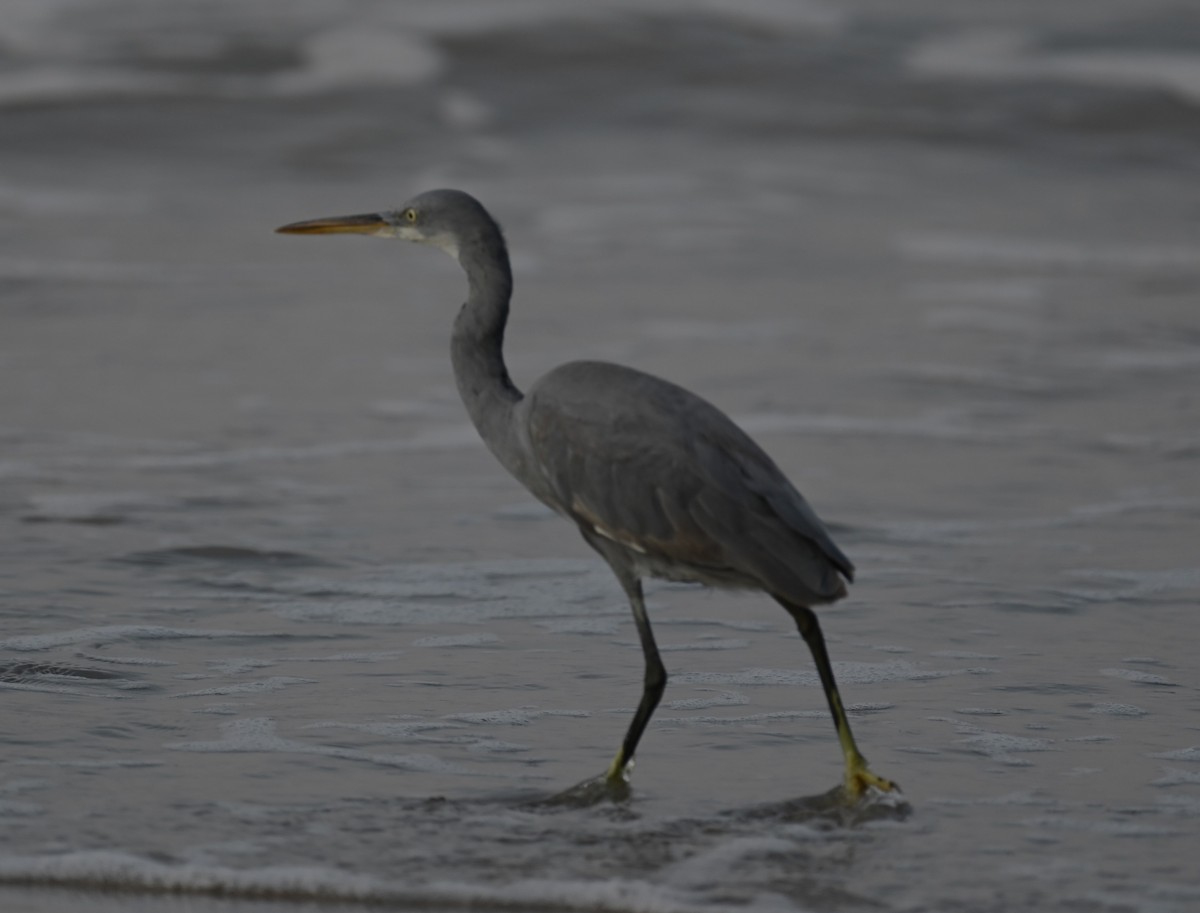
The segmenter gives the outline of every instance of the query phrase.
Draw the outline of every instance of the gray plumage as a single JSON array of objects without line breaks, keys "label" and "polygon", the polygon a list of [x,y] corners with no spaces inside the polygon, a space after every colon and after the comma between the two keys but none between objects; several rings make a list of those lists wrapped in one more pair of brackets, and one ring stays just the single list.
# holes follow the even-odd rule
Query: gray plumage
[{"label": "gray plumage", "polygon": [[508,255],[501,228],[472,196],[457,190],[426,191],[395,211],[294,223],[278,231],[308,234],[350,232],[400,238],[434,245],[453,255],[467,274],[469,293],[454,322],[451,349],[455,378],[470,417],[492,453],[535,497],[575,523],[586,541],[609,563],[629,598],[645,654],[646,675],[639,709],[604,780],[611,786],[624,784],[639,739],[665,688],[666,676],[646,614],[640,580],[647,576],[766,591],[791,614],[813,654],[840,738],[847,766],[846,789],[856,798],[870,786],[894,790],[894,784],[871,773],[854,743],[812,606],[843,598],[855,570],[810,506],[763,450],[719,409],[680,386],[625,366],[581,360],[552,369],[522,394],[509,377],[502,350],[513,284]]},{"label": "gray plumage", "polygon": [[759,588],[801,604],[826,603],[847,594],[842,575],[852,580],[854,568],[830,537],[810,507],[761,448],[714,406],[677,385],[626,367],[598,362],[575,362],[556,368],[537,382],[515,411],[519,423],[526,431],[536,481],[522,478],[529,487],[545,484],[550,493],[538,495],[561,512],[625,547],[625,558],[644,574],[721,586]]}]

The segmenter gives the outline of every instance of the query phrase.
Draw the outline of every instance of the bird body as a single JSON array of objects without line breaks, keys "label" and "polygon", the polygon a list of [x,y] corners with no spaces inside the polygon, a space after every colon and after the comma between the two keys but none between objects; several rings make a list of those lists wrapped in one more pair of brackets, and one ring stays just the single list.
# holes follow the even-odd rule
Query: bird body
[{"label": "bird body", "polygon": [[682,387],[629,367],[585,360],[555,368],[533,385],[517,410],[528,436],[534,479],[521,478],[546,504],[624,548],[628,559],[642,575],[727,587],[766,589],[805,604],[829,603],[847,593],[841,575],[852,578],[853,566],[829,536],[811,508],[762,449],[716,407]]},{"label": "bird body", "polygon": [[790,613],[814,656],[846,761],[846,794],[857,799],[869,788],[892,790],[895,784],[872,773],[854,743],[816,616],[810,607],[842,598],[855,570],[807,502],[764,451],[718,408],[680,386],[628,367],[596,361],[574,361],[549,371],[523,394],[510,379],[502,354],[512,289],[511,269],[502,230],[480,203],[462,190],[436,190],[421,194],[397,210],[292,223],[277,231],[298,234],[354,233],[406,239],[437,246],[459,261],[468,278],[468,296],[453,323],[451,358],[460,395],[482,439],[504,467],[537,498],[576,524],[584,539],[608,562],[630,601],[645,659],[644,693],[618,753],[599,784],[624,789],[638,742],[664,691],[667,679],[645,609],[641,580],[648,577],[766,591]]}]

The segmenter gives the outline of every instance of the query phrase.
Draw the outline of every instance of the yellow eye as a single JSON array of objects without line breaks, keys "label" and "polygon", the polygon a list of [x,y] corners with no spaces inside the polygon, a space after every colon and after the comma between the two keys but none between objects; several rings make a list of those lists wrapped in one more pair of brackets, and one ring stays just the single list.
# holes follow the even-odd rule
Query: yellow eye
[{"label": "yellow eye", "polygon": [[410,223],[414,223],[417,219],[417,213],[414,209],[410,208],[405,210],[403,214],[406,221]]}]

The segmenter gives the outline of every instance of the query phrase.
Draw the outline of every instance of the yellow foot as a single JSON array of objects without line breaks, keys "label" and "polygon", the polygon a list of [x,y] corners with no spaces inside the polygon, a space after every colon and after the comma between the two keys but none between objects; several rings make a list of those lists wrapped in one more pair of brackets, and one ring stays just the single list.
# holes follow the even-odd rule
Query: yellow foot
[{"label": "yellow foot", "polygon": [[627,789],[635,762],[631,759],[625,762],[623,753],[620,753],[613,761],[604,775],[605,779],[616,789],[623,784]]},{"label": "yellow foot", "polygon": [[614,778],[607,773],[586,780],[535,804],[549,806],[582,808],[606,803],[623,803],[631,797],[631,790],[627,777],[623,776]]},{"label": "yellow foot", "polygon": [[899,791],[899,786],[895,782],[879,776],[870,771],[865,760],[860,757],[848,763],[845,778],[844,788],[847,796],[853,801],[861,799],[872,787],[882,792],[892,792]]}]

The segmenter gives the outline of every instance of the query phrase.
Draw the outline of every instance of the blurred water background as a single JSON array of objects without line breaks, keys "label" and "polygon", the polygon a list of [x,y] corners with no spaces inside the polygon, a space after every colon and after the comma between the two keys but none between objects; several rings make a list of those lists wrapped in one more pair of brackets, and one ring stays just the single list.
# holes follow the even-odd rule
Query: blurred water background
[{"label": "blurred water background", "polygon": [[[1200,7],[1166,0],[704,0],[412,0],[2,0],[0,31],[0,904],[5,911],[325,911],[354,907],[590,910],[1189,911],[1200,905],[1200,696],[1196,663],[1200,493]],[[673,680],[643,744],[628,805],[550,810],[529,803],[604,769],[640,692],[641,656],[620,588],[575,533],[530,500],[480,445],[454,394],[446,343],[464,281],[448,258],[400,244],[274,237],[284,221],[385,208],[434,185],[471,190],[505,223],[518,274],[508,360],[519,385],[570,357],[619,359],[707,395],[755,434],[818,508],[861,571],[849,599],[821,615],[862,749],[912,806],[837,815],[807,801],[838,783],[841,759],[808,654],[783,613],[761,596],[655,585],[649,600]]]}]

